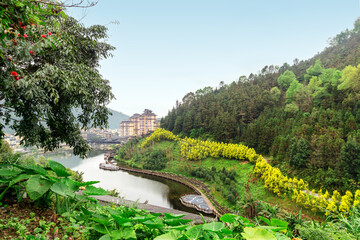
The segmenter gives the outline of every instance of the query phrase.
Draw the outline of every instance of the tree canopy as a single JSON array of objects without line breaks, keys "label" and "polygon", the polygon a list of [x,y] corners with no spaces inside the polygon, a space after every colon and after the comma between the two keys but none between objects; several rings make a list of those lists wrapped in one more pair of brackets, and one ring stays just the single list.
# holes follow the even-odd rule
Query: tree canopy
[{"label": "tree canopy", "polygon": [[[111,56],[110,51],[115,49],[103,40],[107,39],[106,28],[98,25],[86,27],[63,12],[61,6],[50,4],[44,4],[43,1],[7,0],[0,3],[1,28],[0,63],[1,67],[0,98],[0,116],[2,120],[0,126],[1,130],[4,124],[9,124],[22,139],[22,143],[26,145],[34,145],[50,150],[58,147],[60,143],[64,142],[73,147],[74,153],[83,156],[87,153],[89,147],[80,135],[80,129],[90,127],[103,127],[107,125],[107,118],[109,113],[106,106],[113,97],[109,83],[98,72],[99,60]],[[72,111],[76,107],[81,113],[75,117]]]}]

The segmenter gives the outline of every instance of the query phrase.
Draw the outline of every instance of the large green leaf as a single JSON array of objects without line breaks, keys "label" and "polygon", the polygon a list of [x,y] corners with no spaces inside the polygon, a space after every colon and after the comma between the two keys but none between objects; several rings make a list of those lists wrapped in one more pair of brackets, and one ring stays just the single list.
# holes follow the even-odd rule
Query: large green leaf
[{"label": "large green leaf", "polygon": [[262,228],[256,227],[257,228],[249,227],[245,227],[243,232],[242,235],[246,240],[277,240],[274,234],[273,234]]},{"label": "large green leaf", "polygon": [[71,174],[66,171],[66,169],[55,167],[50,168],[52,169],[52,171],[56,173],[57,177],[64,177],[71,176]]},{"label": "large green leaf", "polygon": [[260,219],[270,226],[264,226],[264,228],[268,229],[274,232],[282,231],[286,232],[287,231],[288,223],[282,220],[273,218],[270,220],[261,216],[259,216],[259,220]]},{"label": "large green leaf", "polygon": [[268,225],[270,226],[271,224],[270,220],[262,216],[258,216],[259,220],[260,219]]},{"label": "large green leaf", "polygon": [[49,175],[47,171],[43,168],[38,165],[13,165],[16,167],[25,171],[29,174],[33,174],[34,172],[44,176],[48,176]]},{"label": "large green leaf", "polygon": [[221,222],[213,222],[209,223],[203,224],[203,230],[205,230],[215,232],[221,231],[224,227],[224,224]]},{"label": "large green leaf", "polygon": [[9,186],[11,186],[26,179],[28,179],[32,176],[26,174],[22,174],[18,176],[17,177],[10,181]]},{"label": "large green leaf", "polygon": [[221,216],[219,220],[223,222],[230,223],[234,223],[239,217],[238,215],[230,214],[225,214]]},{"label": "large green leaf", "polygon": [[159,229],[164,227],[164,223],[158,218],[153,218],[155,219],[148,220],[142,223],[151,229]]},{"label": "large green leaf", "polygon": [[281,233],[277,232],[276,234],[275,232],[276,239],[279,240],[290,240],[292,239],[288,237]]},{"label": "large green leaf", "polygon": [[164,213],[164,219],[182,218],[183,217],[187,215],[185,214],[178,214],[168,213]]},{"label": "large green leaf", "polygon": [[97,188],[93,186],[89,185],[90,186],[86,186],[85,191],[83,193],[86,195],[108,195],[108,192],[105,190],[101,188]]},{"label": "large green leaf", "polygon": [[197,225],[195,226],[194,226],[189,229],[185,232],[185,234],[189,239],[190,240],[195,240],[199,239],[202,235],[202,225]]},{"label": "large green leaf", "polygon": [[184,219],[175,218],[171,219],[164,219],[164,222],[167,224],[171,226],[177,226],[181,225],[186,224],[192,221],[193,220],[188,219]]},{"label": "large green leaf", "polygon": [[65,197],[74,197],[75,194],[69,186],[61,182],[57,182],[52,185],[50,189],[57,194],[58,194]]},{"label": "large green leaf", "polygon": [[100,239],[99,237],[99,240],[111,240],[113,239],[109,236],[111,235],[105,234],[107,235],[103,235]]},{"label": "large green leaf", "polygon": [[70,190],[74,192],[78,191],[79,188],[78,183],[78,182],[73,180],[69,178],[65,178],[61,179],[61,182],[68,186],[69,189],[72,189]]},{"label": "large green leaf", "polygon": [[66,170],[66,168],[61,164],[55,161],[49,160],[48,161],[48,165],[51,169],[55,169],[54,168]]},{"label": "large green leaf", "polygon": [[132,220],[128,218],[124,218],[116,215],[111,214],[111,215],[114,219],[119,225],[124,227],[125,226],[132,226],[131,221]]},{"label": "large green leaf", "polygon": [[4,169],[0,169],[0,177],[5,177],[14,176],[18,175],[24,171],[22,171],[14,169],[8,169],[2,168]]},{"label": "large green leaf", "polygon": [[26,191],[29,196],[32,200],[36,200],[40,198],[42,196],[49,190],[51,186],[51,182],[45,179],[41,179],[40,175],[33,175],[27,182],[26,187]]},{"label": "large green leaf", "polygon": [[89,181],[87,182],[81,182],[83,183],[77,182],[77,183],[79,187],[82,186],[87,186],[95,184],[101,182],[99,181]]},{"label": "large green leaf", "polygon": [[270,220],[271,222],[271,226],[274,226],[287,228],[288,226],[288,222],[278,219],[274,219],[276,218]]},{"label": "large green leaf", "polygon": [[113,239],[136,239],[136,234],[134,229],[128,228],[123,228],[125,229],[111,231],[110,235],[112,238]]},{"label": "large green leaf", "polygon": [[93,217],[89,219],[91,220],[98,223],[103,224],[101,225],[109,226],[110,222],[110,218],[97,217]]},{"label": "large green leaf", "polygon": [[159,236],[154,239],[155,240],[176,240],[180,239],[182,235],[179,231],[173,230],[165,234]]},{"label": "large green leaf", "polygon": [[103,234],[107,234],[108,233],[106,229],[103,224],[96,224],[91,227],[91,228],[98,232]]}]

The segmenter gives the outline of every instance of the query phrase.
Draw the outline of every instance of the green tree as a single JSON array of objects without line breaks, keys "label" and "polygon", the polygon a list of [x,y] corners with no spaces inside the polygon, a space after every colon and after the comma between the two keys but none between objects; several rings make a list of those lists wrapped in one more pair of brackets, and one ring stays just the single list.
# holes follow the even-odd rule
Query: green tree
[{"label": "green tree", "polygon": [[315,64],[309,67],[306,71],[306,73],[304,77],[306,81],[310,81],[308,80],[313,76],[319,76],[325,69],[320,59],[317,59],[315,62]]},{"label": "green tree", "polygon": [[290,147],[290,157],[289,164],[297,168],[301,168],[304,167],[309,156],[310,152],[310,148],[309,144],[306,139],[302,138],[298,139],[294,138],[292,139],[292,143]]},{"label": "green tree", "polygon": [[[101,41],[107,38],[105,26],[97,26],[85,27],[74,19],[67,16],[53,5],[39,4],[33,2],[17,0],[19,1],[7,1],[8,9],[15,9],[21,13],[17,15],[7,15],[7,20],[14,23],[14,28],[8,28],[4,41],[0,48],[4,58],[0,58],[0,91],[1,103],[0,116],[5,119],[5,123],[11,126],[22,139],[22,144],[39,146],[48,150],[52,150],[64,142],[73,147],[74,153],[84,156],[90,148],[80,134],[80,129],[90,127],[106,127],[109,112],[106,106],[113,97],[108,81],[102,78],[98,70],[100,60],[110,56],[109,52],[115,48]],[[75,117],[72,111],[75,107],[80,109],[80,114]],[[27,12],[34,9],[38,10],[31,14]]]},{"label": "green tree", "polygon": [[353,138],[349,137],[346,143],[342,146],[340,156],[341,165],[345,172],[349,174],[352,178],[357,180],[358,181],[359,181],[360,171],[360,145]]},{"label": "green tree", "polygon": [[288,70],[286,70],[283,74],[278,77],[277,81],[279,85],[283,90],[287,90],[292,82],[296,80],[296,76],[295,75],[292,71]]},{"label": "green tree", "polygon": [[303,88],[303,85],[300,83],[299,83],[296,79],[292,81],[289,87],[286,92],[286,97],[291,100],[294,99],[295,95]]},{"label": "green tree", "polygon": [[353,66],[348,66],[343,69],[341,77],[339,80],[340,84],[338,85],[338,89],[343,91],[347,93],[347,97],[345,98],[343,103],[348,106],[352,106],[356,101],[360,100],[360,63],[357,67]]}]

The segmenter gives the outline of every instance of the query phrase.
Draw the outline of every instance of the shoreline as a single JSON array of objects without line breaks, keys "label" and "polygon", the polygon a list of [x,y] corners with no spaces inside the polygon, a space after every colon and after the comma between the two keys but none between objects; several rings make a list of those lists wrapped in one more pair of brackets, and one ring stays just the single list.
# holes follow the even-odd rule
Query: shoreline
[{"label": "shoreline", "polygon": [[219,218],[224,214],[230,212],[230,210],[226,208],[221,206],[214,198],[210,193],[209,186],[205,184],[201,181],[196,179],[191,179],[184,176],[166,172],[159,172],[150,170],[138,169],[133,168],[125,166],[120,166],[115,162],[114,164],[114,157],[116,151],[112,150],[107,153],[104,159],[106,163],[115,165],[120,170],[131,172],[140,173],[159,177],[178,182],[187,186],[194,190],[197,193],[202,196],[205,201],[209,207],[213,212],[214,215]]}]

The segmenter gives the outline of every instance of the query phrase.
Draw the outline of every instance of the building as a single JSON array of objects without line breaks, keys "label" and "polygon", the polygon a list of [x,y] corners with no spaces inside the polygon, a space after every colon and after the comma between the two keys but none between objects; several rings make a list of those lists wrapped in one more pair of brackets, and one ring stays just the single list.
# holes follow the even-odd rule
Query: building
[{"label": "building", "polygon": [[130,117],[129,120],[123,121],[120,123],[120,131],[119,135],[122,137],[133,136],[140,136],[148,133],[155,130],[158,126],[156,122],[156,114],[154,114],[151,110],[147,109],[145,109],[142,115],[138,114],[137,113]]}]

